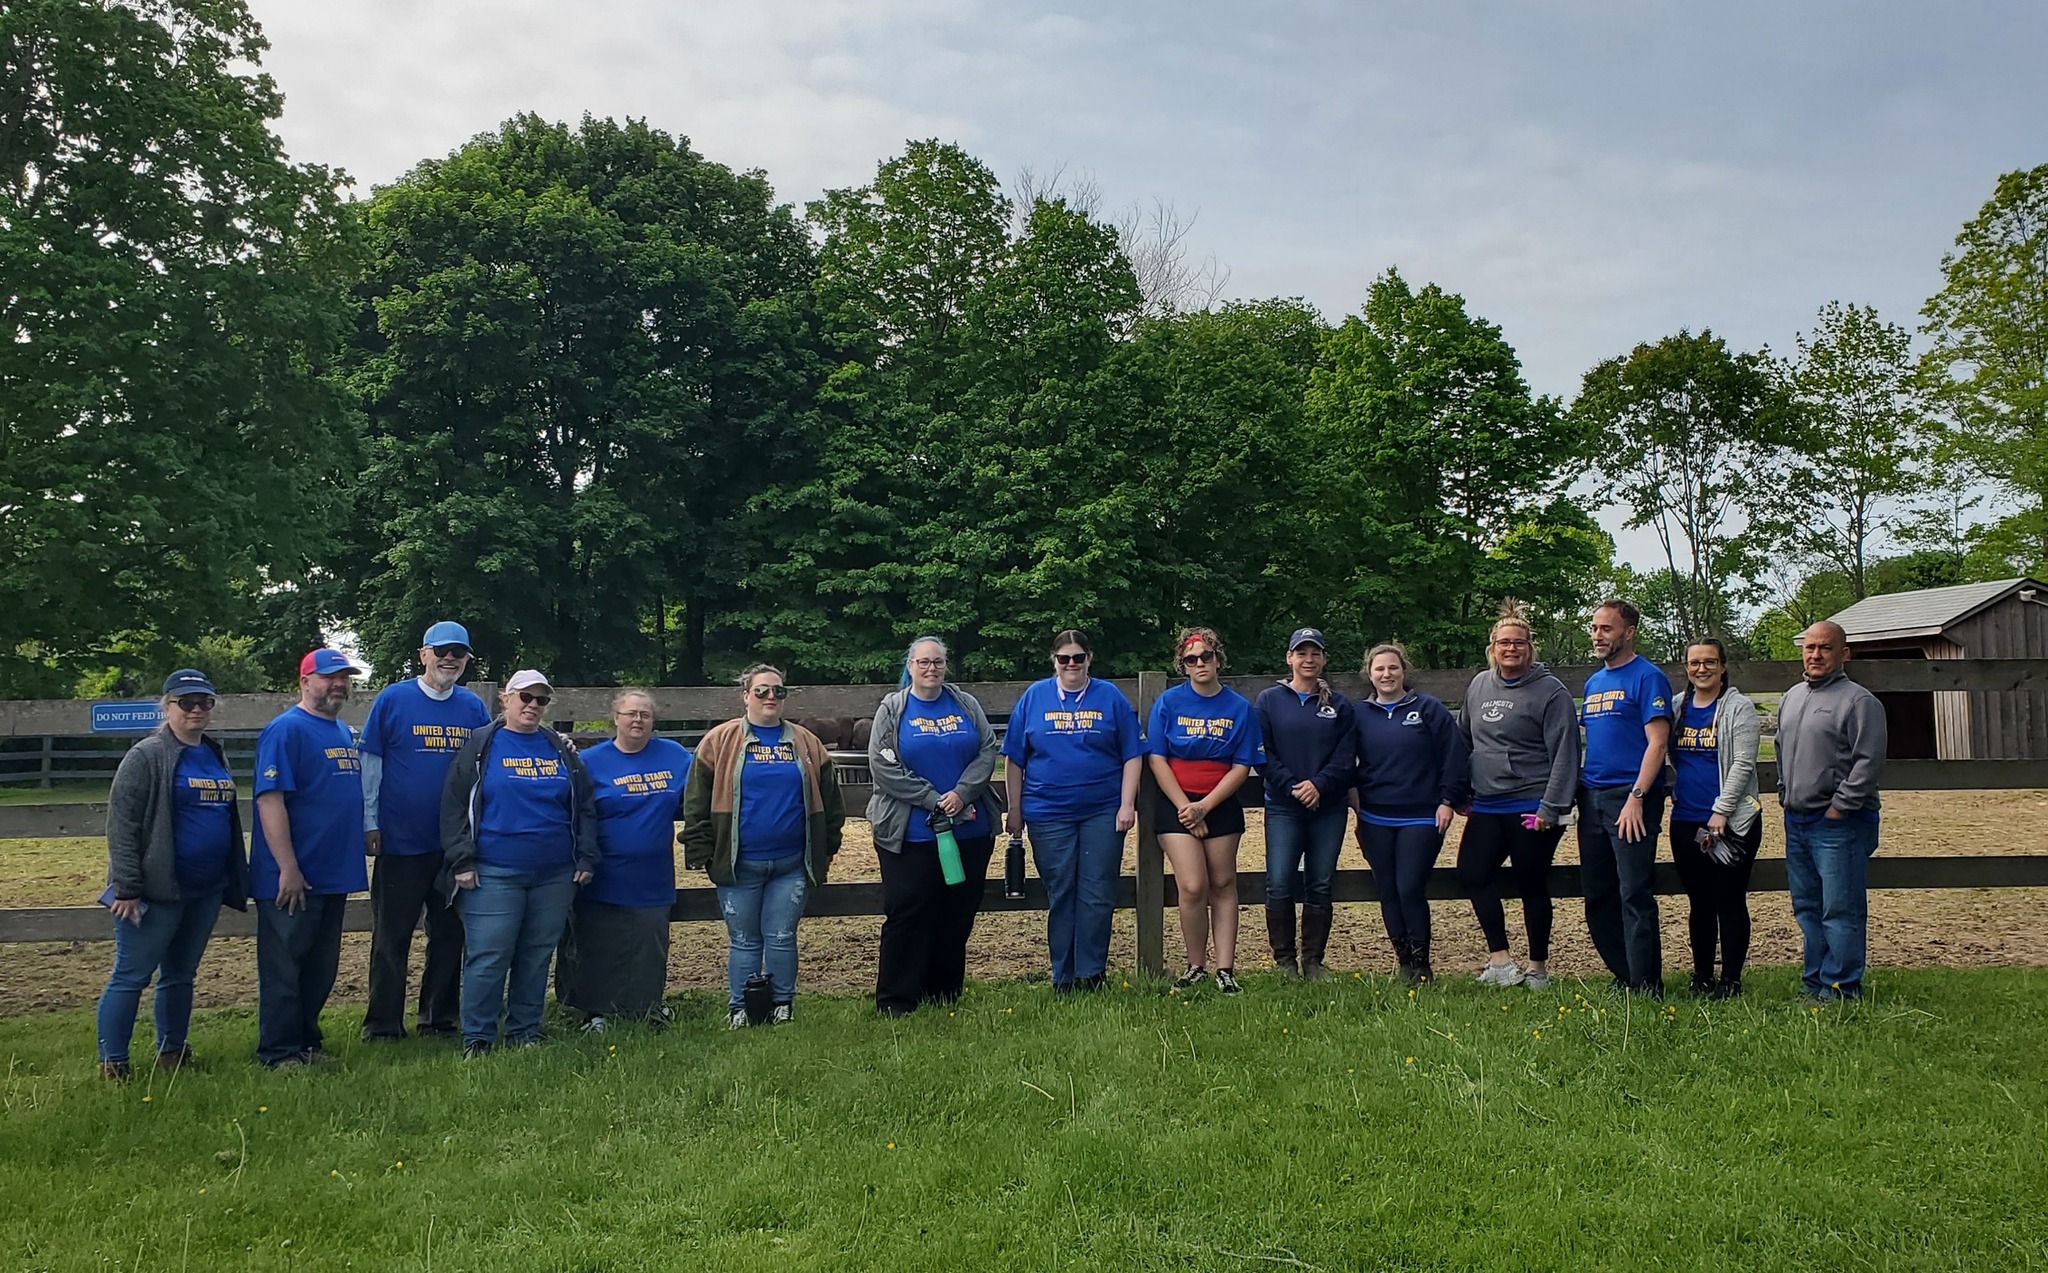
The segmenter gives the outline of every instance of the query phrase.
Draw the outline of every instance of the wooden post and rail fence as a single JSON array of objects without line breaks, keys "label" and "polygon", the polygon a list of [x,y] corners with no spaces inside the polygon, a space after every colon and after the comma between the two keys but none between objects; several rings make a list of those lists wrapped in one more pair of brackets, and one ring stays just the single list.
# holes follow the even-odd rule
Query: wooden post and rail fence
[{"label": "wooden post and rail fence", "polygon": [[[2048,689],[2048,660],[1852,661],[1849,675],[1873,691],[1904,693],[1966,690],[1999,693]],[[1870,866],[1870,888],[1896,890],[2048,887],[2048,853],[1955,857],[1901,856],[1881,851]],[[1136,910],[1137,958],[1143,972],[1163,973],[1166,914],[1176,897],[1152,820],[1152,782],[1148,771],[1141,784],[1135,873],[1119,879],[1116,907]],[[2048,760],[1892,760],[1885,767],[1886,790],[2048,789]],[[0,701],[0,739],[40,739],[40,747],[13,755],[68,755],[53,740],[87,736],[92,704],[76,700]],[[104,908],[89,906],[0,908],[0,943],[106,941],[113,933]],[[0,804],[0,839],[104,835],[104,804]],[[794,720],[869,717],[890,686],[793,686],[784,713]],[[739,714],[740,698],[733,688],[666,687],[653,690],[660,721],[713,723]],[[883,912],[880,883],[827,883],[811,892],[807,915],[876,916]],[[216,731],[255,731],[293,700],[283,694],[224,695],[213,717]],[[1794,662],[1735,663],[1730,679],[1753,695],[1777,693],[1799,681],[1801,668]],[[613,689],[557,687],[551,714],[566,722],[606,719]],[[1474,673],[1469,670],[1416,670],[1409,684],[1456,706]],[[721,917],[713,888],[698,886],[678,888],[672,922],[710,921]],[[963,683],[995,720],[1008,716],[1028,682]],[[1146,720],[1154,700],[1176,680],[1163,672],[1115,680]],[[1378,900],[1370,871],[1344,868],[1333,879],[1333,899],[1344,903]],[[1044,910],[1043,887],[1032,877],[1022,899],[1006,899],[996,887],[985,892],[983,910]],[[850,756],[841,776],[850,815],[860,816],[869,790],[862,761]],[[1787,886],[1781,859],[1757,863],[1751,890],[1782,893]],[[1550,893],[1560,899],[1583,895],[1578,867],[1558,865],[1551,870]],[[1452,868],[1439,866],[1432,875],[1428,895],[1441,900],[1467,897]],[[1264,902],[1263,871],[1240,874],[1239,896],[1246,905]],[[218,935],[252,935],[251,917],[232,911],[222,915]],[[1684,892],[1673,865],[1657,867],[1656,891],[1667,896]],[[346,928],[369,930],[368,900],[356,899],[348,907]],[[1552,668],[1577,696],[1593,667]],[[1267,677],[1233,677],[1228,683],[1250,698],[1274,682]],[[350,702],[343,718],[359,726],[369,708],[367,696]],[[1336,677],[1335,687],[1354,696],[1370,692],[1358,677]],[[1775,764],[1765,760],[1758,779],[1767,798],[1775,783]],[[1256,806],[1258,783],[1247,782],[1243,799]],[[1685,685],[1681,667],[1665,667],[1675,686]],[[490,702],[494,686],[472,686]],[[1510,877],[1500,887],[1512,896]]]}]

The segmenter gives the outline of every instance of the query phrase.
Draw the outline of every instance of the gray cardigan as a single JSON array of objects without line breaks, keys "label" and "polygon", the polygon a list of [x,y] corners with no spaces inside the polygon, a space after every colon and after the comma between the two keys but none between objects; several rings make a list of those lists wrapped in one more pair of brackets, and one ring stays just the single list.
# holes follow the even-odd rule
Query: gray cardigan
[{"label": "gray cardigan", "polygon": [[[866,809],[876,848],[896,854],[902,852],[912,809],[937,810],[942,794],[900,760],[899,730],[910,690],[902,687],[884,698],[873,721],[868,757],[874,788]],[[992,837],[1000,826],[1000,811],[995,802],[991,784],[1000,745],[982,707],[970,694],[950,685],[945,689],[959,704],[976,728],[981,748],[954,789],[966,807],[977,807],[981,827]]]},{"label": "gray cardigan", "polygon": [[[133,745],[122,758],[111,785],[107,823],[109,859],[107,878],[116,899],[141,899],[155,903],[177,903],[183,900],[176,873],[174,793],[176,770],[184,746],[165,724]],[[237,909],[247,909],[248,867],[239,799],[228,809],[234,848],[221,901]],[[202,735],[201,742],[226,764],[223,749],[213,737]]]},{"label": "gray cardigan", "polygon": [[[1747,833],[1761,814],[1757,765],[1761,736],[1761,719],[1752,702],[1731,684],[1722,693],[1716,719],[1716,758],[1721,790],[1713,805],[1713,812],[1727,817],[1729,829],[1739,835]],[[1683,705],[1690,710],[1692,694],[1690,686],[1683,692]]]},{"label": "gray cardigan", "polygon": [[[478,856],[477,838],[483,817],[483,776],[493,738],[505,727],[502,716],[473,731],[450,764],[441,802],[440,829],[444,859],[435,886],[452,899],[458,891],[454,876],[475,869]],[[571,835],[574,872],[595,872],[602,854],[598,842],[594,784],[581,758],[562,736],[545,724],[538,730],[552,745],[567,769],[571,784]]]}]

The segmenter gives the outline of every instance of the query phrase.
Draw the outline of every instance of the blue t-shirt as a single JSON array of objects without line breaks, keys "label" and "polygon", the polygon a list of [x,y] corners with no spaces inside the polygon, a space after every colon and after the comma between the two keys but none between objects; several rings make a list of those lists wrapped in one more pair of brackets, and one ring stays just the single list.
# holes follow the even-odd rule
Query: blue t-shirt
[{"label": "blue t-shirt", "polygon": [[[914,693],[907,694],[897,741],[901,763],[943,795],[956,788],[966,769],[980,753],[980,738],[973,722],[950,691],[942,688],[939,699],[928,704]],[[981,824],[978,810],[971,806],[962,810],[954,829],[955,838],[976,839],[993,837],[995,829]],[[925,841],[933,838],[928,811],[913,808],[905,838],[910,841]]]},{"label": "blue t-shirt", "polygon": [[480,698],[468,689],[456,686],[444,701],[430,697],[415,679],[385,689],[373,702],[360,744],[363,752],[381,759],[382,772],[378,790],[377,822],[381,833],[382,853],[395,856],[423,855],[440,852],[439,812],[449,766],[472,732],[490,722],[491,714]]},{"label": "blue t-shirt", "polygon": [[1232,765],[1260,766],[1266,760],[1260,724],[1249,700],[1228,686],[1220,686],[1216,694],[1205,696],[1184,681],[1165,690],[1153,704],[1146,734],[1146,744],[1149,754],[1178,759],[1219,761]]},{"label": "blue t-shirt", "polygon": [[227,880],[232,855],[241,849],[234,841],[231,815],[237,791],[233,777],[208,745],[201,743],[183,747],[174,774],[173,807],[174,866],[181,893],[193,894],[221,887]]},{"label": "blue t-shirt", "polygon": [[[293,850],[310,894],[344,894],[367,889],[360,755],[350,728],[340,720],[328,720],[294,704],[265,727],[257,742],[254,793],[283,792]],[[276,898],[279,872],[268,844],[259,812],[252,832],[251,897],[267,900]]]},{"label": "blue t-shirt", "polygon": [[544,870],[572,866],[575,859],[573,824],[573,787],[569,767],[547,735],[538,729],[526,734],[509,728],[496,729],[482,758],[481,791],[482,814],[477,831],[477,861],[497,867],[522,870]]},{"label": "blue t-shirt", "polygon": [[676,890],[674,859],[675,824],[681,817],[681,797],[693,757],[689,750],[672,739],[651,738],[638,753],[625,753],[609,740],[583,751],[582,758],[594,784],[601,862],[583,895],[597,901],[620,906],[671,906]]},{"label": "blue t-shirt", "polygon": [[1717,723],[1720,698],[1707,708],[1697,707],[1689,691],[1682,700],[1680,713],[1674,725],[1672,752],[1676,774],[1671,817],[1688,822],[1703,822],[1710,818],[1720,790],[1717,744]]},{"label": "blue t-shirt", "polygon": [[1471,803],[1471,809],[1473,813],[1521,815],[1539,812],[1541,803],[1539,799],[1495,799],[1475,798]]},{"label": "blue t-shirt", "polygon": [[1586,736],[1586,751],[1581,773],[1582,784],[1594,788],[1630,787],[1636,783],[1647,748],[1647,722],[1672,718],[1670,682],[1656,665],[1638,654],[1617,670],[1603,666],[1588,677],[1581,717]]},{"label": "blue t-shirt", "polygon": [[739,857],[772,860],[803,852],[807,846],[804,777],[794,745],[787,737],[787,726],[749,726],[755,739],[744,746],[737,823]]},{"label": "blue t-shirt", "polygon": [[1107,680],[1091,679],[1079,693],[1064,693],[1054,677],[1031,684],[1013,708],[1002,748],[1005,757],[1026,767],[1021,812],[1026,821],[1075,822],[1117,810],[1122,803],[1122,764],[1143,755],[1143,743],[1135,709],[1119,688]]}]

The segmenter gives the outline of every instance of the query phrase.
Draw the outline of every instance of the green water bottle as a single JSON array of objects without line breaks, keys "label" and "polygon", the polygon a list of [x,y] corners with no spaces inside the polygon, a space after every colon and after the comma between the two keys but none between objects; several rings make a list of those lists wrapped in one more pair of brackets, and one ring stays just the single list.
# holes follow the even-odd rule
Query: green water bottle
[{"label": "green water bottle", "polygon": [[947,885],[958,885],[966,881],[966,875],[959,851],[957,840],[953,832],[954,820],[941,812],[933,812],[929,819],[935,839],[943,877]]}]

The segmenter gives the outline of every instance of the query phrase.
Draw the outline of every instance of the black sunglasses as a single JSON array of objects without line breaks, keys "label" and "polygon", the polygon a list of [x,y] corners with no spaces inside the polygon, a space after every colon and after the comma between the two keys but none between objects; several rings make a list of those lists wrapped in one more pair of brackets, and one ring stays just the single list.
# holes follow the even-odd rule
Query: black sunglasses
[{"label": "black sunglasses", "polygon": [[178,707],[188,712],[211,711],[216,705],[217,700],[214,696],[202,694],[193,694],[179,697],[175,700]]},{"label": "black sunglasses", "polygon": [[1186,654],[1181,657],[1181,663],[1186,666],[1193,666],[1204,665],[1216,660],[1217,656],[1215,652],[1206,650]]},{"label": "black sunglasses", "polygon": [[757,685],[751,688],[751,692],[754,697],[765,700],[771,698],[778,700],[787,699],[790,689],[785,685]]},{"label": "black sunglasses", "polygon": [[453,658],[465,658],[470,656],[471,652],[468,647],[456,644],[432,646],[432,653],[438,658],[446,659]]},{"label": "black sunglasses", "polygon": [[1087,652],[1076,654],[1054,654],[1054,660],[1058,665],[1067,666],[1082,664],[1088,661],[1090,656]]},{"label": "black sunglasses", "polygon": [[536,694],[520,690],[517,697],[526,705],[536,705],[544,707],[550,704],[553,696],[544,694]]}]

